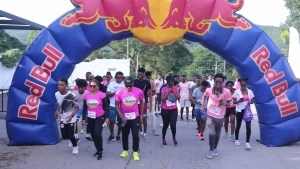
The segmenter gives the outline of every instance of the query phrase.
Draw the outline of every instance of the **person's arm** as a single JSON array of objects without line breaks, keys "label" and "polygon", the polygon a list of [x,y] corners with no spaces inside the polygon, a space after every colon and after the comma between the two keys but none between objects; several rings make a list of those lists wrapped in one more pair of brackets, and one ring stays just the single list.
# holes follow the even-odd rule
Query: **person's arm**
[{"label": "person's arm", "polygon": [[196,97],[192,96],[191,97],[191,101],[196,104],[201,104],[197,102]]},{"label": "person's arm", "polygon": [[108,101],[106,97],[102,98],[102,106],[105,113],[105,117],[106,117],[105,121],[108,125],[109,123],[109,106]]},{"label": "person's arm", "polygon": [[109,98],[115,95],[115,93],[110,92],[112,91],[107,91],[106,93],[106,97]]},{"label": "person's arm", "polygon": [[176,91],[176,89],[174,90],[173,88],[174,91],[174,95],[179,102],[180,98],[180,94],[178,90],[178,87]]},{"label": "person's arm", "polygon": [[149,98],[149,105],[150,103],[149,111],[152,112],[152,89],[150,89],[152,88],[148,89],[149,96],[148,94]]},{"label": "person's arm", "polygon": [[143,98],[138,99],[140,100],[140,104],[138,105],[139,107],[140,119],[141,123],[143,120],[143,116],[144,104]]},{"label": "person's arm", "polygon": [[159,91],[158,100],[158,104],[159,106],[162,102],[161,98],[162,96],[162,92],[161,94],[163,86],[164,85],[162,85]]},{"label": "person's arm", "polygon": [[87,107],[86,100],[83,100],[83,104],[82,117],[82,121],[86,121],[85,120],[87,109]]},{"label": "person's arm", "polygon": [[[201,105],[204,105],[207,98],[207,96],[203,95]],[[201,113],[204,113],[204,106],[201,106]]]},{"label": "person's arm", "polygon": [[67,117],[67,122],[70,122],[72,119],[76,114],[79,108],[80,107],[76,106],[73,111],[71,115]]},{"label": "person's arm", "polygon": [[[166,92],[168,93],[164,93],[161,91],[162,96],[161,97],[162,102],[166,102],[167,99],[170,92],[170,90],[169,88]],[[168,87],[167,85],[166,88]]]},{"label": "person's arm", "polygon": [[58,118],[58,115],[60,111],[60,105],[58,104],[56,111],[54,114],[54,117],[57,118]]}]

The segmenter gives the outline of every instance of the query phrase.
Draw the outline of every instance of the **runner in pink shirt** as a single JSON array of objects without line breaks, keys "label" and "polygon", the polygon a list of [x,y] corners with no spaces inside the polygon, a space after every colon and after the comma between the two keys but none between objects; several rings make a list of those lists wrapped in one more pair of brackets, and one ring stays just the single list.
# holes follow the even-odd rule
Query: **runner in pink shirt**
[{"label": "runner in pink shirt", "polygon": [[96,158],[99,160],[103,159],[102,158],[103,144],[103,139],[102,137],[103,125],[105,121],[108,125],[110,123],[109,119],[108,102],[106,97],[104,93],[100,91],[99,90],[99,82],[96,80],[92,80],[90,84],[91,90],[91,91],[85,94],[83,107],[82,118],[82,124],[85,125],[85,119],[86,113],[88,116],[88,126],[91,132],[92,138],[94,142],[95,147],[98,151],[93,155],[98,157]]},{"label": "runner in pink shirt", "polygon": [[178,88],[175,86],[174,85],[174,80],[172,76],[167,76],[166,78],[167,82],[167,86],[162,88],[162,92],[161,90],[162,95],[161,98],[162,102],[162,106],[161,115],[163,120],[162,137],[162,145],[167,145],[165,138],[166,132],[169,125],[170,125],[173,138],[172,138],[174,146],[177,146],[178,143],[176,139],[176,126],[178,114],[177,104],[177,100],[181,99],[180,98],[180,96]]},{"label": "runner in pink shirt", "polygon": [[191,106],[190,102],[189,93],[189,89],[191,88],[191,84],[190,83],[186,81],[186,77],[187,76],[183,75],[181,77],[181,82],[179,83],[180,91],[180,105],[181,109],[180,112],[181,116],[181,120],[183,120],[183,111],[185,107],[186,109],[186,120],[188,123],[189,119],[189,107]]},{"label": "runner in pink shirt", "polygon": [[[214,76],[214,86],[211,88],[207,88],[202,99],[202,104],[203,106],[208,96],[209,99],[207,107],[207,122],[209,129],[209,144],[210,148],[207,154],[207,158],[211,159],[214,155],[218,155],[218,153],[217,148],[220,136],[226,110],[226,106],[228,106],[231,104],[227,102],[231,100],[232,100],[232,96],[229,90],[225,88],[222,87],[224,80],[223,74],[219,73]],[[201,113],[204,113],[204,107],[201,108]]]},{"label": "runner in pink shirt", "polygon": [[142,123],[143,119],[139,117],[143,117],[143,107],[146,106],[143,101],[144,97],[143,91],[138,88],[134,87],[133,86],[134,79],[132,77],[128,76],[124,78],[124,83],[125,87],[118,90],[116,94],[115,95],[115,106],[116,110],[122,121],[122,138],[123,150],[125,150],[121,153],[120,157],[124,158],[128,156],[129,155],[128,150],[129,150],[128,143],[128,137],[131,129],[133,140],[133,157],[135,161],[139,160],[139,152],[138,154],[139,146],[139,130],[140,120]]}]

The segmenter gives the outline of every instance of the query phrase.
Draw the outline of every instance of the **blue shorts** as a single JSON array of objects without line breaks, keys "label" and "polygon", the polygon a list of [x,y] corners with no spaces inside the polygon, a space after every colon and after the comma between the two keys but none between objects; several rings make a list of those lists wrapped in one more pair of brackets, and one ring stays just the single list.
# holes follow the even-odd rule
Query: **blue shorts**
[{"label": "blue shorts", "polygon": [[115,107],[109,106],[109,118],[111,122],[115,122],[115,121],[117,117],[117,121],[120,122],[121,122],[121,120],[117,112]]},{"label": "blue shorts", "polygon": [[[82,109],[78,109],[77,116],[78,120],[81,116],[82,114]],[[87,113],[85,118],[86,124],[88,122],[88,118]]]},{"label": "blue shorts", "polygon": [[207,110],[205,107],[204,112],[202,115],[200,109],[195,109],[194,112],[196,119],[200,120],[203,119],[207,118]]}]

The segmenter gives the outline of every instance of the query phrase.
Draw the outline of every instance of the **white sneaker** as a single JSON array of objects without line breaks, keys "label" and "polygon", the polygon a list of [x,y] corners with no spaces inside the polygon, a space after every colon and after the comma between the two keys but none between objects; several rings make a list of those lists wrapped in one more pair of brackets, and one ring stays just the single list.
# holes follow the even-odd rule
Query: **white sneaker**
[{"label": "white sneaker", "polygon": [[74,146],[73,145],[71,141],[69,139],[69,145],[68,145],[70,148]]},{"label": "white sneaker", "polygon": [[235,144],[236,146],[240,146],[240,142],[237,140],[235,140]]},{"label": "white sneaker", "polygon": [[163,127],[163,123],[162,124],[161,122],[160,127]]},{"label": "white sneaker", "polygon": [[251,147],[249,143],[246,143],[246,149],[251,149]]},{"label": "white sneaker", "polygon": [[196,118],[193,118],[192,121],[195,122],[196,122]]},{"label": "white sneaker", "polygon": [[74,147],[73,148],[73,152],[72,150],[73,155],[77,155],[79,153],[78,146]]}]

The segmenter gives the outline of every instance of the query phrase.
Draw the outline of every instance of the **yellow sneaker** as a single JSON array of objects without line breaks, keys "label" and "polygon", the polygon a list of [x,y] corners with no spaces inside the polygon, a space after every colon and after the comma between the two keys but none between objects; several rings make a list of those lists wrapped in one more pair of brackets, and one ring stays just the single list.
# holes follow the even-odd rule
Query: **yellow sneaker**
[{"label": "yellow sneaker", "polygon": [[80,131],[80,134],[83,134],[84,130],[82,128]]},{"label": "yellow sneaker", "polygon": [[129,154],[127,153],[129,152],[124,150],[120,155],[120,157],[124,158],[128,156]]},{"label": "yellow sneaker", "polygon": [[137,152],[133,152],[133,159],[136,161],[140,160],[139,159],[139,153]]}]

